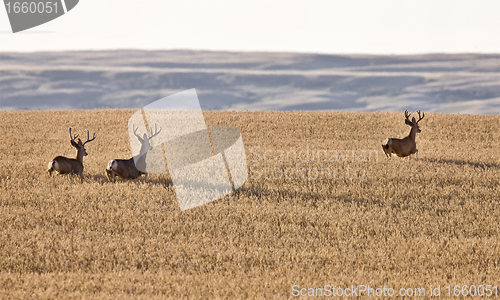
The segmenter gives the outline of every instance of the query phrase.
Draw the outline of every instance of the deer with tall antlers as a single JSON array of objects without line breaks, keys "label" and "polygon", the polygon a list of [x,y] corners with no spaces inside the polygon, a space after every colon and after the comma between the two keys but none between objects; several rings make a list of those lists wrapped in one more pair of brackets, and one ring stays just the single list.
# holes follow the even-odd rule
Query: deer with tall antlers
[{"label": "deer with tall antlers", "polygon": [[409,118],[410,114],[406,109],[404,113],[405,117],[405,124],[411,127],[410,132],[408,136],[402,139],[393,138],[389,138],[389,139],[386,145],[382,145],[385,155],[390,158],[392,153],[393,153],[400,157],[405,157],[415,153],[417,160],[418,158],[418,150],[416,147],[416,141],[415,143],[416,134],[421,132],[418,123],[424,118],[425,114],[417,111],[419,117],[418,122],[413,116],[411,122]]},{"label": "deer with tall antlers", "polygon": [[[53,171],[56,171],[60,174],[76,174],[82,177],[84,167],[83,164],[83,157],[88,155],[84,145],[96,139],[95,132],[91,140],[89,136],[89,132],[87,129],[87,141],[83,143],[80,138],[77,137],[80,135],[72,135],[71,128],[69,129],[71,144],[77,151],[76,158],[69,158],[62,156],[58,156],[49,162],[48,167],[48,172],[51,177]],[[74,141],[78,138],[78,142]]]},{"label": "deer with tall antlers", "polygon": [[139,153],[139,157],[134,162],[134,157],[127,159],[115,159],[110,161],[107,166],[106,171],[107,177],[109,181],[115,181],[115,175],[124,179],[135,179],[139,177],[143,174],[147,176],[147,173],[145,172],[146,164],[146,158],[147,152],[153,149],[149,141],[156,136],[161,132],[161,126],[159,131],[155,123],[155,134],[151,128],[151,134],[149,138],[145,132],[142,138],[137,134],[138,126],[136,129],[133,124],[133,130],[134,134],[139,140],[141,144],[141,148]]}]

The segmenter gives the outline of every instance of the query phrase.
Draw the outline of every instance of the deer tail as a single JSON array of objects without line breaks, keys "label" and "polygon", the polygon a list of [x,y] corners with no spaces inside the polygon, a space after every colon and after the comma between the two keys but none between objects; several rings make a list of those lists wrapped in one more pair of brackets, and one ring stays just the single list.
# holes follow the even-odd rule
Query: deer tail
[{"label": "deer tail", "polygon": [[49,162],[48,165],[48,171],[50,172],[56,169],[57,167],[57,162],[54,160],[53,160]]},{"label": "deer tail", "polygon": [[117,164],[115,160],[111,160],[110,163],[109,161],[106,169],[108,170],[112,170],[116,169],[116,164]]}]

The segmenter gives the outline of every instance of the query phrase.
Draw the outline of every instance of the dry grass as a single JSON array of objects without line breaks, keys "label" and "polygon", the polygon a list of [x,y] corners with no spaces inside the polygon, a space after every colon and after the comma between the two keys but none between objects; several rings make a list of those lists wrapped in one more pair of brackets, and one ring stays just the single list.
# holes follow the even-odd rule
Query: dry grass
[{"label": "dry grass", "polygon": [[[417,136],[419,159],[385,158],[380,146],[386,137],[403,137],[410,130],[403,122],[402,113],[276,112],[204,112],[207,124],[235,126],[242,132],[249,166],[262,171],[264,166],[281,169],[296,168],[361,168],[366,176],[361,179],[295,178],[256,178],[256,172],[250,171],[248,181],[236,193],[202,207],[180,212],[168,175],[152,175],[146,180],[108,183],[103,170],[111,158],[128,158],[130,154],[127,132],[127,121],[133,110],[94,110],[90,111],[34,111],[0,112],[1,145],[0,154],[0,298],[207,298],[290,298],[293,284],[301,287],[346,286],[363,284],[378,287],[407,288],[437,286],[461,284],[500,284],[500,116],[427,114],[421,123],[422,133]],[[82,135],[86,129],[97,133],[97,140],[87,145],[83,183],[74,176],[47,177],[46,164],[55,155],[75,155],[68,138],[69,126]],[[348,158],[344,161],[256,161],[255,152],[261,156],[267,149],[270,157],[275,158],[278,151],[305,150],[377,150],[378,160],[362,162]]]}]

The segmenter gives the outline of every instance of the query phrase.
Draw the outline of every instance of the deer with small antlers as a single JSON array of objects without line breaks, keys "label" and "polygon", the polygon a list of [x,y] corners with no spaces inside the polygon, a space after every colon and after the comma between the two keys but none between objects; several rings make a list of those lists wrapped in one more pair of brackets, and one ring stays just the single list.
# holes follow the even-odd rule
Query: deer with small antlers
[{"label": "deer with small antlers", "polygon": [[147,152],[153,149],[150,144],[149,140],[156,136],[161,132],[161,126],[159,131],[155,123],[155,134],[151,128],[151,134],[149,138],[145,132],[142,138],[137,134],[138,126],[136,129],[133,124],[133,130],[134,134],[139,140],[141,144],[141,148],[139,154],[139,159],[138,157],[134,163],[134,157],[127,159],[115,159],[110,161],[107,166],[106,171],[107,177],[109,181],[115,181],[115,175],[124,179],[135,179],[143,175],[147,176],[147,173],[145,172],[146,164],[146,158]]},{"label": "deer with small antlers", "polygon": [[[48,172],[51,177],[53,171],[56,171],[60,174],[76,174],[82,177],[84,167],[83,164],[83,157],[88,155],[84,145],[97,139],[96,138],[95,132],[92,139],[89,138],[89,132],[87,129],[87,141],[83,143],[82,142],[78,135],[72,135],[71,128],[69,129],[71,144],[77,151],[76,158],[73,159],[62,156],[58,156],[54,158],[49,162],[48,167]],[[78,138],[78,143],[74,140]]]},{"label": "deer with small antlers", "polygon": [[386,145],[382,145],[385,155],[390,158],[392,153],[393,153],[400,157],[405,157],[415,153],[417,160],[418,158],[418,149],[416,149],[416,141],[415,143],[416,134],[421,132],[418,123],[424,118],[425,114],[417,111],[419,117],[418,122],[413,116],[411,121],[409,120],[410,114],[406,109],[404,113],[405,117],[405,123],[412,128],[408,136],[402,139],[393,138],[389,138],[389,139]]}]

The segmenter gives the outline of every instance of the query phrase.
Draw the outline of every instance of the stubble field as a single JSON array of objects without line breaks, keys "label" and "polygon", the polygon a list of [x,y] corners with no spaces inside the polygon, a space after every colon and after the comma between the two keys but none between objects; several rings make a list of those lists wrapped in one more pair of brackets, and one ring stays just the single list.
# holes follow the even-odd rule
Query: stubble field
[{"label": "stubble field", "polygon": [[[424,288],[428,298],[431,286],[441,286],[441,298],[446,298],[447,285],[500,285],[500,116],[428,114],[420,124],[423,133],[417,135],[418,159],[386,158],[380,145],[389,137],[404,137],[410,132],[401,113],[281,112],[203,112],[208,125],[234,126],[241,131],[250,173],[247,182],[236,192],[204,206],[181,212],[168,174],[150,174],[147,179],[109,183],[105,175],[105,166],[110,159],[131,157],[126,123],[134,110],[91,110],[86,111],[30,111],[0,112],[0,298],[96,298],[101,299],[206,298],[292,298],[298,289],[368,285],[374,288],[412,289]],[[47,176],[47,163],[56,155],[75,156],[68,137],[69,126],[82,137],[87,129],[98,138],[87,146],[83,183],[77,176]]]}]

